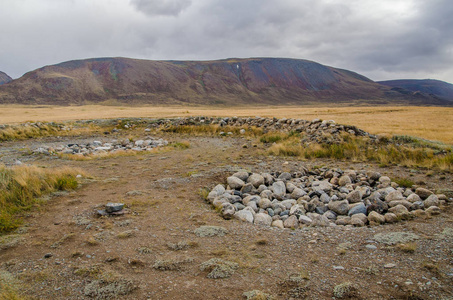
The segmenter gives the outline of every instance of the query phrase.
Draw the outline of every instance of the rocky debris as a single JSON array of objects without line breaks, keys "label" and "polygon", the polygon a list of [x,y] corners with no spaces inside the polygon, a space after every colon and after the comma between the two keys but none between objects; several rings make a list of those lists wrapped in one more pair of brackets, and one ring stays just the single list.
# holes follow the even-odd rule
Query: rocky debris
[{"label": "rocky debris", "polygon": [[33,150],[33,153],[38,154],[52,155],[61,154],[79,155],[83,156],[94,155],[104,153],[114,153],[120,151],[150,151],[157,147],[166,146],[169,142],[160,138],[147,137],[145,139],[137,140],[134,142],[128,139],[122,140],[112,140],[108,142],[104,142],[96,140],[88,143],[80,144],[70,143],[54,147],[43,145]]},{"label": "rocky debris", "polygon": [[123,215],[128,212],[126,211],[128,210],[124,209],[124,203],[108,203],[105,205],[105,209],[99,210],[97,210],[97,214],[101,216],[114,216]]},{"label": "rocky debris", "polygon": [[409,188],[400,187],[387,176],[383,176],[377,172],[321,168],[310,170],[303,167],[297,172],[250,173],[243,171],[237,172],[228,177],[226,186],[220,184],[213,188],[206,199],[217,208],[225,219],[233,218],[260,226],[273,226],[279,228],[296,228],[304,226],[328,226],[347,225],[359,227],[367,225],[377,225],[407,220],[426,214],[435,215],[441,213],[441,206],[448,202],[445,195],[436,195],[431,191],[418,187]]},{"label": "rocky debris", "polygon": [[[340,143],[344,141],[344,135],[362,136],[374,140],[378,140],[377,136],[368,133],[354,126],[336,124],[334,120],[325,120],[315,119],[311,121],[298,119],[274,118],[270,118],[254,117],[256,118],[234,117],[217,118],[200,116],[198,117],[190,117],[174,119],[157,120],[150,125],[154,127],[164,127],[190,125],[196,125],[201,126],[211,124],[217,124],[221,126],[255,127],[262,128],[265,132],[272,131],[291,131],[303,133],[302,143]],[[242,128],[240,133],[245,135],[246,129]],[[224,133],[222,135],[228,135]]]}]

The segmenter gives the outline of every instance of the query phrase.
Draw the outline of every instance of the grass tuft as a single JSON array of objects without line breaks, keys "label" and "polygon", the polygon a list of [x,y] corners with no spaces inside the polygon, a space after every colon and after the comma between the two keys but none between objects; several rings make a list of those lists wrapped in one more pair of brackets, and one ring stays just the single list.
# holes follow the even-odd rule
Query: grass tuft
[{"label": "grass tuft", "polygon": [[40,204],[39,197],[52,192],[75,189],[78,184],[76,178],[76,174],[83,174],[82,170],[66,167],[62,168],[48,169],[39,168],[35,166],[23,166],[7,167],[0,164],[0,232],[8,232],[18,227],[22,222],[19,214]]}]

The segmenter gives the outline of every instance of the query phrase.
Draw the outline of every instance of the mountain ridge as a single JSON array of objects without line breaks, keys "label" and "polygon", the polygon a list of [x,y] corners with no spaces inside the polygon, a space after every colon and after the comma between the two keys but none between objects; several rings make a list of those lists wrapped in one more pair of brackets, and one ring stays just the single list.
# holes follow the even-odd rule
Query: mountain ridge
[{"label": "mountain ridge", "polygon": [[416,93],[422,93],[430,95],[434,95],[442,99],[448,100],[453,102],[453,84],[448,83],[443,81],[432,79],[398,79],[396,80],[378,81],[378,83],[389,86],[395,89],[402,89],[410,91]]},{"label": "mountain ridge", "polygon": [[100,103],[113,100],[126,104],[136,103],[151,104],[206,104],[210,105],[221,104],[225,105],[246,104],[299,104],[322,103],[340,103],[354,101],[363,101],[369,104],[395,104],[394,102],[405,104],[424,104],[443,105],[445,101],[425,94],[415,96],[402,93],[384,85],[379,84],[355,72],[323,65],[309,60],[282,58],[234,58],[206,61],[190,61],[172,60],[158,61],[126,58],[122,57],[103,57],[69,61],[47,66],[28,72],[21,77],[0,87],[0,103],[79,105],[89,103]]},{"label": "mountain ridge", "polygon": [[13,80],[10,76],[5,73],[1,71],[0,72],[0,85],[1,85],[11,82]]}]

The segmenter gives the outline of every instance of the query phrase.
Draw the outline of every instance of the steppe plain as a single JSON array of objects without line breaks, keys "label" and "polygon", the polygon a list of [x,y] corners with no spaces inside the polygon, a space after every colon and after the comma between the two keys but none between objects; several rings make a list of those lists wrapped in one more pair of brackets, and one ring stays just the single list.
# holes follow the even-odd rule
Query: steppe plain
[{"label": "steppe plain", "polygon": [[[426,216],[378,226],[305,227],[292,230],[258,226],[236,220],[226,220],[204,200],[205,192],[220,183],[225,184],[228,176],[241,169],[251,172],[297,172],[303,167],[313,171],[322,168],[376,171],[393,179],[404,179],[431,190],[452,190],[453,180],[452,171],[394,164],[384,165],[371,161],[325,158],[313,159],[269,155],[270,143],[261,142],[259,136],[234,134],[227,136],[209,133],[171,132],[132,126],[107,134],[102,128],[71,136],[51,136],[21,140],[3,141],[0,148],[0,157],[4,163],[11,164],[16,160],[47,169],[65,166],[84,170],[77,189],[52,194],[44,203],[22,214],[25,224],[14,232],[2,236],[0,263],[2,295],[5,299],[246,299],[243,294],[255,290],[261,291],[247,294],[250,299],[323,299],[342,298],[357,299],[453,299],[453,212],[450,204],[443,205],[441,215]],[[447,147],[453,145],[453,109],[441,107],[243,107],[230,108],[194,107],[41,106],[1,106],[0,111],[0,125],[42,121],[66,122],[83,119],[126,118],[140,117],[155,118],[201,116],[229,117],[236,116],[334,120],[338,123],[352,125],[371,133],[383,135],[408,135],[441,142]],[[34,154],[33,150],[44,145],[56,145],[120,139],[139,140],[148,136],[169,140],[170,146],[144,154],[116,156],[81,160],[64,157]],[[237,267],[229,278],[211,279],[200,267],[212,258],[233,262]],[[391,245],[375,241],[375,235],[395,232],[415,233],[419,238],[409,243],[399,242]],[[129,212],[120,216],[98,217],[96,211],[109,202],[124,202]],[[226,229],[226,235],[202,237],[193,232],[202,226],[219,226]]]}]

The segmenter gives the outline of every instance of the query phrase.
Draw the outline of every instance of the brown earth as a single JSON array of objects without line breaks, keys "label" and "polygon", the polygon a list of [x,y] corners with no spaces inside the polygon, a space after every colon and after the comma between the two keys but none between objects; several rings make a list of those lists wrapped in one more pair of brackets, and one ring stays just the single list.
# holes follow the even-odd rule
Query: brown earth
[{"label": "brown earth", "polygon": [[[101,289],[92,284],[102,279],[115,291],[128,291],[126,295],[115,294],[112,298],[131,299],[243,299],[243,292],[257,289],[273,295],[278,299],[305,299],[332,299],[334,286],[349,281],[358,289],[352,299],[451,299],[453,295],[453,235],[453,212],[450,207],[444,207],[441,215],[375,227],[304,228],[295,230],[258,227],[235,220],[225,220],[206,203],[199,193],[200,189],[225,182],[226,177],[240,168],[256,172],[269,171],[295,171],[304,166],[310,167],[319,166],[376,170],[391,177],[406,177],[430,189],[451,188],[453,178],[451,174],[429,173],[423,170],[410,170],[400,167],[380,168],[370,163],[354,163],[329,160],[304,161],[266,156],[264,151],[266,146],[242,137],[197,137],[158,134],[169,141],[189,141],[191,146],[184,150],[174,150],[151,154],[85,161],[69,161],[47,156],[30,156],[27,151],[45,143],[75,142],[75,138],[64,140],[55,138],[3,143],[0,154],[3,162],[10,162],[16,157],[24,162],[46,167],[68,165],[82,168],[93,178],[83,179],[81,187],[74,191],[54,196],[38,211],[31,212],[26,218],[26,226],[19,230],[20,244],[0,251],[0,271],[6,271],[19,280],[20,291],[33,299],[90,299],[84,294],[91,286],[95,292]],[[420,236],[414,253],[403,252],[397,247],[374,242],[373,237],[376,233],[413,232]],[[239,267],[231,277],[223,279],[208,279],[206,271],[200,271],[200,265],[213,257],[238,263]],[[115,217],[98,217],[94,211],[108,202],[125,202],[130,213]],[[221,226],[229,230],[225,236],[199,237],[193,231],[203,225]],[[169,260],[165,267],[175,270],[160,270],[153,267],[157,261]],[[130,292],[122,286],[130,287],[125,280],[130,280],[135,288]],[[109,141],[113,136],[89,138]],[[377,249],[367,249],[365,245],[375,245]],[[384,268],[385,264],[396,264],[390,268]],[[182,250],[176,250],[178,242]]]}]

